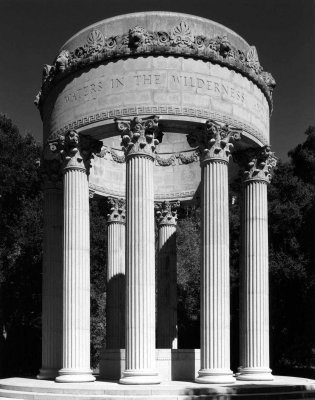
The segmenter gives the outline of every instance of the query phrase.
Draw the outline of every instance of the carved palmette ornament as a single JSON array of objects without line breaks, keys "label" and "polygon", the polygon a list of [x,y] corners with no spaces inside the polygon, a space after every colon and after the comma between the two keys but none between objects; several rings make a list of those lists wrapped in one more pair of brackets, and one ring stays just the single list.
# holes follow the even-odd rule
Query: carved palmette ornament
[{"label": "carved palmette ornament", "polygon": [[70,130],[63,135],[59,135],[55,137],[50,137],[48,140],[48,145],[52,153],[60,155],[63,162],[63,168],[78,168],[83,169],[89,172],[91,165],[91,160],[95,154],[100,152],[102,148],[102,142],[95,139],[89,136],[85,136],[81,135],[75,130]]},{"label": "carved palmette ornament", "polygon": [[177,223],[177,210],[178,210],[180,206],[180,202],[179,201],[175,201],[171,202],[169,201],[165,201],[163,202],[155,203],[156,217],[157,222],[159,226],[164,225],[176,225]]},{"label": "carved palmette ornament", "polygon": [[172,29],[171,34],[171,38],[173,39],[174,43],[181,46],[182,45],[186,45],[190,46],[193,42],[194,41],[194,37],[193,35],[190,27],[186,21],[182,21]]},{"label": "carved palmette ornament", "polygon": [[125,223],[126,217],[125,200],[111,197],[107,197],[107,202],[110,207],[110,212],[107,216],[107,223]]},{"label": "carved palmette ornament", "polygon": [[255,46],[251,46],[246,55],[246,62],[249,67],[253,69],[256,73],[260,73],[261,71],[261,66],[259,60],[257,51]]},{"label": "carved palmette ornament", "polygon": [[96,50],[99,50],[103,48],[105,44],[105,39],[103,34],[100,30],[96,29],[93,29],[89,34],[87,38],[87,42],[88,46]]},{"label": "carved palmette ornament", "polygon": [[159,143],[159,139],[157,138],[161,136],[158,125],[159,117],[155,116],[144,118],[136,117],[131,120],[119,119],[115,119],[116,125],[117,130],[121,133],[122,141],[122,147],[125,153],[126,157],[135,154],[142,154],[149,155],[153,158],[155,151],[156,147]]},{"label": "carved palmette ornament", "polygon": [[194,132],[187,135],[187,139],[190,146],[194,147],[198,146],[202,155],[201,159],[203,162],[211,160],[217,160],[228,161],[233,147],[232,141],[240,140],[242,130],[226,124],[220,124],[212,120],[207,120],[205,124],[205,129],[201,132]]}]

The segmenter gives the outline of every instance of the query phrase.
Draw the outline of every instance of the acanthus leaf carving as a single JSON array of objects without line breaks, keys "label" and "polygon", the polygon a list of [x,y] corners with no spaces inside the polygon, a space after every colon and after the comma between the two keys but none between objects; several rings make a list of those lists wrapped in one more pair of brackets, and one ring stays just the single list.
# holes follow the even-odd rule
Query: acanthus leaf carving
[{"label": "acanthus leaf carving", "polygon": [[220,124],[213,120],[207,120],[205,124],[205,129],[201,132],[194,132],[187,135],[187,140],[190,146],[194,147],[198,146],[201,153],[203,162],[211,160],[220,160],[228,162],[234,144],[230,142],[240,140],[242,130],[231,126],[227,124]]},{"label": "acanthus leaf carving", "polygon": [[272,177],[272,173],[277,164],[277,159],[274,154],[271,150],[270,146],[266,146],[259,148],[250,148],[238,152],[235,159],[238,164],[242,167],[244,174],[244,182],[256,180],[264,181],[269,183]]},{"label": "acanthus leaf carving", "polygon": [[176,225],[177,223],[177,211],[180,206],[180,202],[178,201],[165,201],[163,202],[159,202],[155,203],[156,216],[157,222],[159,226],[164,225]]},{"label": "acanthus leaf carving", "polygon": [[126,215],[125,200],[120,198],[108,197],[107,198],[107,202],[110,207],[110,212],[107,216],[107,223],[122,223],[124,224],[126,219]]},{"label": "acanthus leaf carving", "polygon": [[91,160],[94,156],[93,154],[100,153],[103,143],[87,135],[80,135],[76,130],[69,130],[63,135],[56,135],[48,139],[47,143],[52,153],[60,155],[65,169],[84,169],[88,174],[91,167]]},{"label": "acanthus leaf carving", "polygon": [[117,130],[121,133],[122,143],[122,147],[125,153],[126,157],[135,154],[143,154],[148,155],[154,158],[155,150],[160,141],[161,134],[158,127],[159,117],[155,116],[145,118],[135,117],[131,120],[119,119],[115,119]]}]

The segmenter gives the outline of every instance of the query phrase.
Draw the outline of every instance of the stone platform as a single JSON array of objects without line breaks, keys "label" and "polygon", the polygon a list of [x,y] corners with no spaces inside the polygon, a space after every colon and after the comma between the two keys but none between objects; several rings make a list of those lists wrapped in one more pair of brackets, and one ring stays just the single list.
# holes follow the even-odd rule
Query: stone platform
[{"label": "stone platform", "polygon": [[121,400],[125,399],[133,400],[137,399],[182,400],[198,399],[225,400],[240,399],[253,400],[261,399],[280,400],[315,399],[315,380],[301,378],[276,376],[274,381],[262,383],[236,382],[236,384],[226,385],[203,385],[190,382],[176,381],[165,382],[159,385],[143,385],[139,386],[129,385],[121,385],[115,382],[96,381],[92,383],[76,384],[62,384],[51,381],[40,381],[35,379],[17,378],[0,379],[0,398],[14,399],[47,400],[51,400],[55,399],[62,400],[85,400],[104,399]]}]

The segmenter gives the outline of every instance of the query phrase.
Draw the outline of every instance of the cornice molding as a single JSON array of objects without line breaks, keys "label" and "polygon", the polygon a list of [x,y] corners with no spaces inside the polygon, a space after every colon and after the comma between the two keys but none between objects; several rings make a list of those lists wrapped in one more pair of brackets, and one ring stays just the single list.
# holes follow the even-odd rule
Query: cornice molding
[{"label": "cornice molding", "polygon": [[226,36],[218,36],[208,37],[201,35],[194,35],[191,28],[187,22],[182,21],[168,32],[160,31],[148,31],[140,26],[133,27],[126,33],[122,35],[106,37],[100,30],[94,28],[89,32],[85,44],[71,51],[65,49],[60,52],[52,65],[44,65],[42,86],[34,102],[41,109],[42,103],[52,87],[59,81],[78,70],[101,62],[123,58],[153,55],[174,56],[182,56],[203,60],[222,65],[241,73],[256,84],[264,92],[272,111],[272,93],[276,85],[275,80],[269,72],[264,71],[260,63],[255,46],[251,46],[246,53],[233,45]]}]

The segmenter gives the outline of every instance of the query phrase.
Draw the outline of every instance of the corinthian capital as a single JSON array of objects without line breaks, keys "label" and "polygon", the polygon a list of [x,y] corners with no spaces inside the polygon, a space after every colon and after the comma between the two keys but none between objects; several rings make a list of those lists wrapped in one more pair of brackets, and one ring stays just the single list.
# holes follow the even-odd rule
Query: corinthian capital
[{"label": "corinthian capital", "polygon": [[137,155],[135,154],[142,155],[140,154],[147,155],[154,157],[155,149],[159,142],[160,132],[158,126],[159,117],[155,116],[143,119],[136,117],[131,120],[119,119],[115,119],[117,130],[121,133],[122,141],[122,146],[126,156]]},{"label": "corinthian capital", "polygon": [[188,143],[193,147],[199,147],[202,154],[202,161],[219,160],[223,161],[228,162],[231,152],[233,145],[230,141],[235,141],[240,139],[242,130],[231,126],[226,124],[222,125],[212,120],[207,120],[205,124],[205,128],[202,132],[198,133],[192,133],[187,136]]},{"label": "corinthian capital", "polygon": [[277,159],[274,154],[271,150],[270,146],[265,146],[261,148],[250,148],[246,150],[241,152],[237,155],[236,160],[243,168],[244,172],[244,182],[248,181],[259,180],[269,183],[271,179],[273,170],[277,163]]},{"label": "corinthian capital", "polygon": [[75,130],[70,130],[63,135],[59,135],[48,140],[49,147],[51,152],[60,155],[65,169],[81,169],[89,172],[91,165],[91,160],[94,156],[92,155],[100,152],[102,147],[102,142],[95,139],[89,136],[81,135]]},{"label": "corinthian capital", "polygon": [[126,214],[125,207],[125,201],[124,199],[120,199],[109,197],[108,196],[107,201],[110,207],[110,212],[107,216],[107,223],[115,223],[113,222],[120,223],[125,223]]},{"label": "corinthian capital", "polygon": [[178,201],[172,202],[166,201],[158,203],[155,203],[156,216],[157,222],[159,226],[164,225],[177,225],[177,211],[180,206],[180,202]]}]

